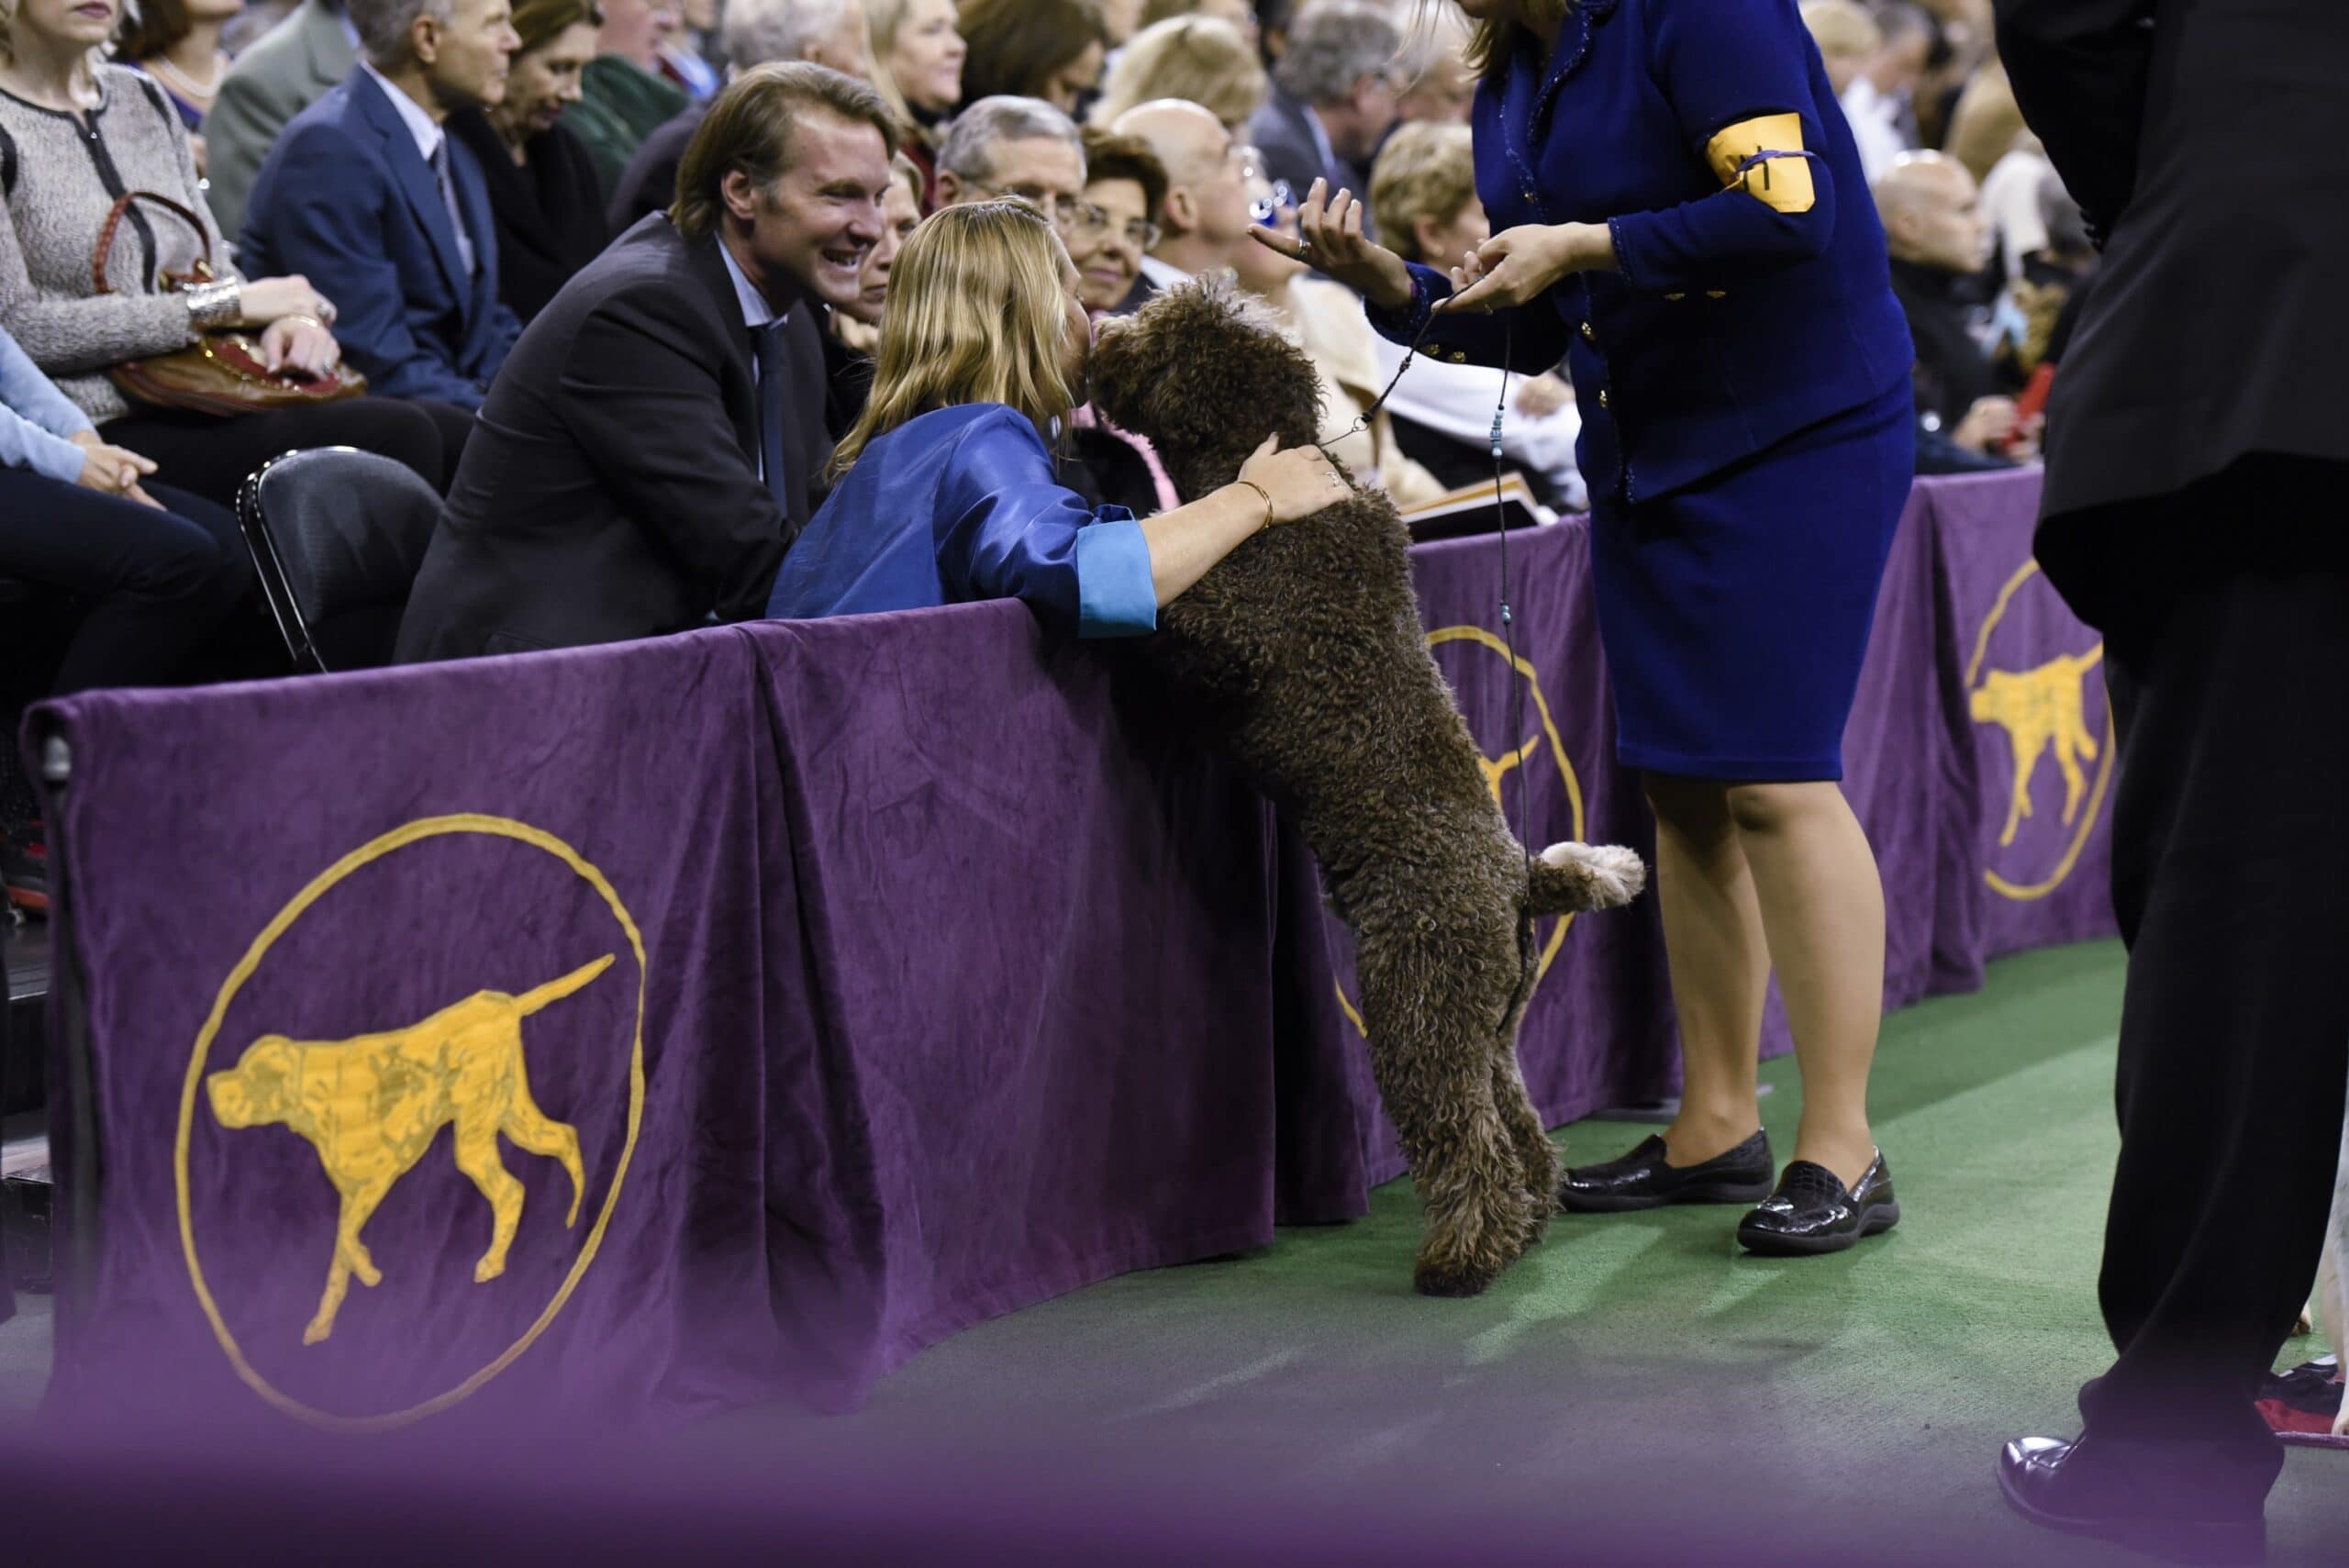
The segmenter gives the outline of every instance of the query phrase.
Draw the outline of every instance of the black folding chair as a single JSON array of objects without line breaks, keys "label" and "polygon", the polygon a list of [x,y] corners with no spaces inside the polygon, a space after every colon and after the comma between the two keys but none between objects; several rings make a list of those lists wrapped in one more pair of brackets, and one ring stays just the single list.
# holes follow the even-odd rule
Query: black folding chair
[{"label": "black folding chair", "polygon": [[239,493],[237,515],[263,594],[295,669],[323,673],[329,668],[321,642],[345,669],[388,663],[399,618],[438,520],[441,499],[419,475],[391,459],[343,446],[286,452],[249,477]]}]

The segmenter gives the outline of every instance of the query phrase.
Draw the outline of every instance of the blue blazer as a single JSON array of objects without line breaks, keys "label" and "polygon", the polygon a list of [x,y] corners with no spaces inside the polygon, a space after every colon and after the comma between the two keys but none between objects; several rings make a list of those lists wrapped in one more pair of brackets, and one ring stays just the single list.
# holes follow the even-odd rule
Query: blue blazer
[{"label": "blue blazer", "polygon": [[977,403],[934,409],[877,438],[864,450],[785,556],[767,610],[774,618],[803,618],[906,609],[1004,597],[1023,598],[1049,622],[1086,638],[1136,635],[1155,629],[1157,606],[1147,541],[1129,510],[1113,505],[1095,510],[1056,481],[1051,457],[1033,424],[1006,405]]},{"label": "blue blazer", "polygon": [[[1621,271],[1575,275],[1527,306],[1494,315],[1436,318],[1425,343],[1445,359],[1541,372],[1568,359],[1584,422],[1580,462],[1594,497],[1644,501],[1695,483],[1830,417],[1865,405],[1909,374],[1914,351],[1890,284],[1886,244],[1851,135],[1795,0],[1581,0],[1568,15],[1547,68],[1525,36],[1477,95],[1473,116],[1477,187],[1496,232],[1528,224],[1607,223]],[[1409,343],[1451,286],[1442,272],[1415,266],[1416,299],[1402,312],[1371,312],[1385,335]],[[1790,115],[1809,158],[1752,160],[1754,151],[1783,151]]]},{"label": "blue blazer", "polygon": [[467,277],[438,182],[384,89],[362,68],[290,121],[260,169],[246,211],[239,264],[248,277],[301,274],[337,306],[336,333],[348,361],[367,375],[374,395],[442,401],[475,409],[520,332],[519,319],[499,301],[495,226],[483,173],[471,150],[453,139],[448,142],[451,177],[475,251],[476,271]]}]

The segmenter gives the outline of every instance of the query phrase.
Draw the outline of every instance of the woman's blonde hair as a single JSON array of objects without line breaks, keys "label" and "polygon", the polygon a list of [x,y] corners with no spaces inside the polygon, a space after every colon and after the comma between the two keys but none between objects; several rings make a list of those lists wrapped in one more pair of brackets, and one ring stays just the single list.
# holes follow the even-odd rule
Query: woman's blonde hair
[{"label": "woman's blonde hair", "polygon": [[936,136],[911,110],[885,61],[894,48],[897,32],[904,24],[914,0],[864,0],[869,51],[872,63],[871,83],[899,124],[909,140],[929,151],[935,151]]},{"label": "woman's blonde hair", "polygon": [[1257,55],[1236,27],[1220,19],[1189,15],[1158,22],[1135,34],[1109,71],[1102,95],[1090,113],[1091,124],[1107,127],[1128,109],[1160,98],[1187,100],[1206,108],[1229,128],[1244,125],[1265,101],[1267,76]]},{"label": "woman's blonde hair", "polygon": [[1453,221],[1476,195],[1471,128],[1454,123],[1417,122],[1397,128],[1378,154],[1370,179],[1371,213],[1381,239],[1406,261],[1429,261],[1418,252],[1415,227],[1423,220],[1442,225]]},{"label": "woman's blonde hair", "polygon": [[1074,405],[1060,360],[1068,329],[1063,248],[1050,222],[1026,202],[1006,198],[950,206],[920,223],[895,261],[869,399],[863,414],[837,447],[831,472],[844,473],[871,442],[930,410],[980,402],[1003,403],[1030,419],[1041,434]]},{"label": "woman's blonde hair", "polygon": [[[1513,19],[1469,21],[1469,42],[1464,56],[1465,63],[1485,81],[1497,81],[1514,50],[1532,39],[1524,24]],[[1561,22],[1571,13],[1577,0],[1517,0],[1517,10],[1530,21],[1545,26]],[[1417,26],[1429,28],[1438,24],[1440,11],[1448,7],[1449,0],[1420,0]]]}]

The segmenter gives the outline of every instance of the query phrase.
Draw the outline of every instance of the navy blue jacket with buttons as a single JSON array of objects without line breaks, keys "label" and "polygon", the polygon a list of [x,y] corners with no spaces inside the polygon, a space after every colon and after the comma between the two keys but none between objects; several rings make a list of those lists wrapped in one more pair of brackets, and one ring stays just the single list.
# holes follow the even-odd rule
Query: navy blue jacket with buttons
[{"label": "navy blue jacket with buttons", "polygon": [[[1421,351],[1534,373],[1568,360],[1584,421],[1580,463],[1594,495],[1643,502],[1691,484],[1828,417],[1867,404],[1909,376],[1914,351],[1889,280],[1886,245],[1853,139],[1794,0],[1581,0],[1565,18],[1547,68],[1528,37],[1478,91],[1474,112],[1476,185],[1496,232],[1528,224],[1604,223],[1611,229],[1620,272],[1577,273],[1517,309],[1434,319]],[[1414,265],[1415,299],[1403,310],[1370,312],[1385,335],[1408,344],[1452,287],[1441,272]]]}]

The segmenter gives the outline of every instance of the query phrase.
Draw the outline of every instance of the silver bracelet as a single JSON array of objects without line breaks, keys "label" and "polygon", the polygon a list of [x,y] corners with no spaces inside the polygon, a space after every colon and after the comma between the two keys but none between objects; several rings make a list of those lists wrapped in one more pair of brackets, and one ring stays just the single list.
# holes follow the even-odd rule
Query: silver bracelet
[{"label": "silver bracelet", "polygon": [[196,285],[184,291],[191,324],[199,331],[228,326],[238,318],[241,311],[240,286],[232,281]]}]

